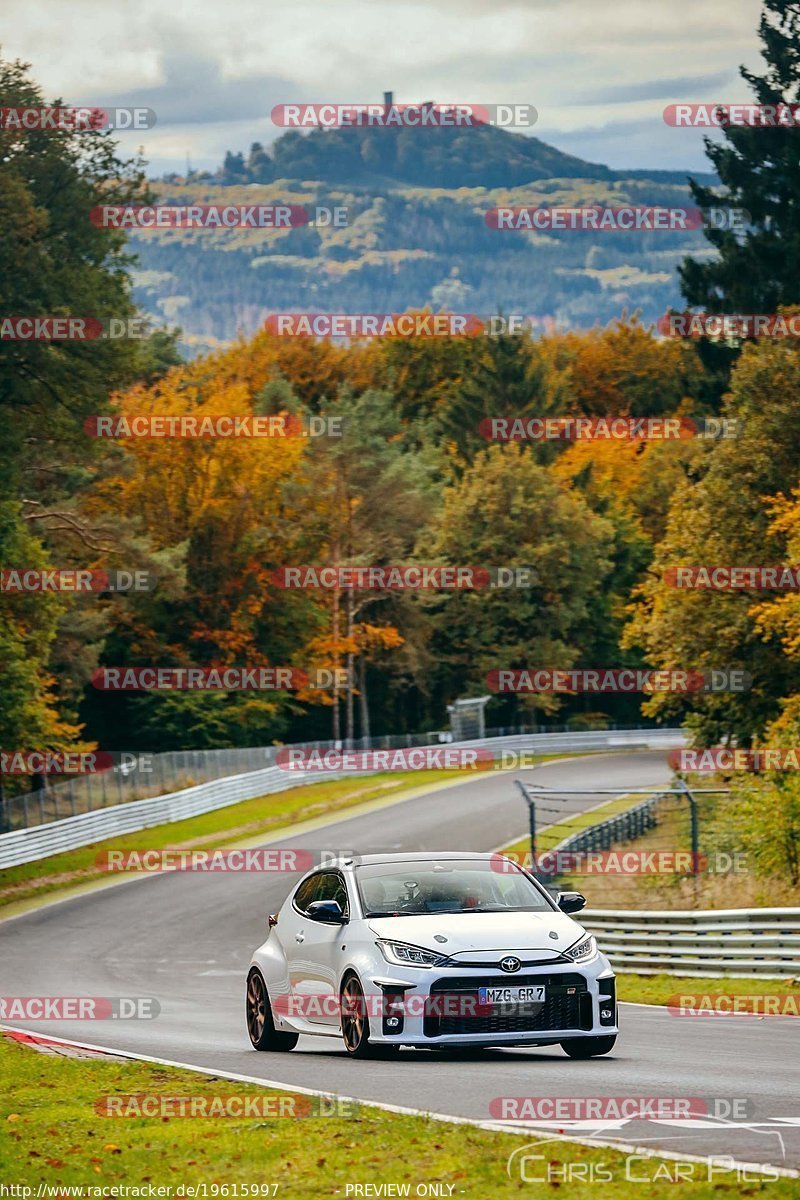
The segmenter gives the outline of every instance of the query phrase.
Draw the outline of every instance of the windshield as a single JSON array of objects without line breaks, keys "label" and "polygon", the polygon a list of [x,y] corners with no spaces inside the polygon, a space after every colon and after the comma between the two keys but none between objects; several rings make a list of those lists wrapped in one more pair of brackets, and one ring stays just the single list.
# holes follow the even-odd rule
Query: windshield
[{"label": "windshield", "polygon": [[364,915],[369,917],[432,913],[539,911],[551,911],[552,906],[526,875],[513,865],[498,858],[489,860],[412,861],[362,865],[355,869]]}]

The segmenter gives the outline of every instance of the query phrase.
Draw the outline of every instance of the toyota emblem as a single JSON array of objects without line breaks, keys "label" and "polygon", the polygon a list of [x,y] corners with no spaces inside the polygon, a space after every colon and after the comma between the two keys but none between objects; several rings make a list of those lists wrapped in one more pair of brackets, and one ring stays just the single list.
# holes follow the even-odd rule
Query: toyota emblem
[{"label": "toyota emblem", "polygon": [[519,970],[522,964],[520,960],[513,956],[508,956],[500,961],[500,966],[503,971],[509,973],[513,973]]}]

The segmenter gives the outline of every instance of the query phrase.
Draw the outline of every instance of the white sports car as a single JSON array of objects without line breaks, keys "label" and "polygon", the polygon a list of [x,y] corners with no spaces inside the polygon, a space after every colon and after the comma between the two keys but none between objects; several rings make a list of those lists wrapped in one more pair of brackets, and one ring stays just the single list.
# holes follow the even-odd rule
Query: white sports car
[{"label": "white sports car", "polygon": [[391,1047],[461,1048],[560,1044],[571,1058],[587,1058],[611,1051],[618,1031],[614,972],[591,935],[567,914],[584,908],[585,897],[573,892],[559,893],[557,901],[523,868],[497,854],[451,853],[397,853],[345,858],[306,874],[270,922],[268,938],[255,952],[248,974],[246,1012],[250,1041],[257,1050],[291,1050],[301,1034],[341,1036],[348,1052],[356,1057]]}]

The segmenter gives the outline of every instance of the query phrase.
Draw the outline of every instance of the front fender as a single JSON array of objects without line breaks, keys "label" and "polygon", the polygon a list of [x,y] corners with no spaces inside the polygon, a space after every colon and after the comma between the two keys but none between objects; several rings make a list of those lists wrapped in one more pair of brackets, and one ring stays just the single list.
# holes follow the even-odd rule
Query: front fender
[{"label": "front fender", "polygon": [[259,969],[265,981],[270,998],[289,993],[289,980],[288,965],[282,946],[277,938],[270,937],[254,952],[248,971],[254,966]]}]

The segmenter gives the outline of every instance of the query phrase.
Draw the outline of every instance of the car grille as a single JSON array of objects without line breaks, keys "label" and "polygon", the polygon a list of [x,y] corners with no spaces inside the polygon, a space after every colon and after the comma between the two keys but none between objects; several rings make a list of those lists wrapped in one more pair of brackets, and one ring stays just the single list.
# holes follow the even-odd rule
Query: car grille
[{"label": "car grille", "polygon": [[[592,1029],[592,999],[587,989],[586,979],[578,974],[561,973],[554,975],[519,976],[493,976],[480,979],[459,977],[437,979],[431,986],[431,1011],[426,1011],[423,1020],[423,1032],[426,1037],[510,1033],[555,1033],[565,1030]],[[478,986],[515,986],[529,984],[545,985],[546,999],[543,1004],[527,1004],[478,1008],[477,1012],[450,1012],[435,999],[442,996],[472,999],[477,1006]],[[451,1006],[458,1009],[458,1003]]]}]

